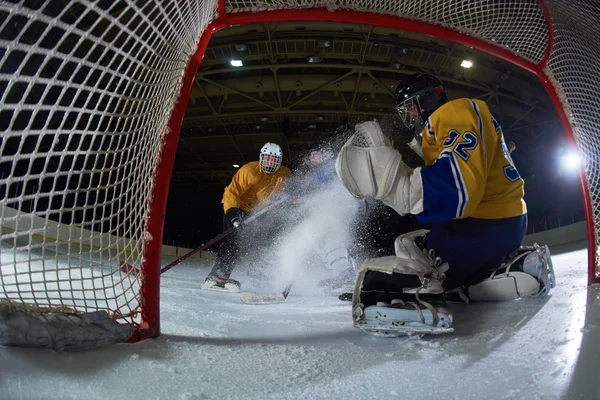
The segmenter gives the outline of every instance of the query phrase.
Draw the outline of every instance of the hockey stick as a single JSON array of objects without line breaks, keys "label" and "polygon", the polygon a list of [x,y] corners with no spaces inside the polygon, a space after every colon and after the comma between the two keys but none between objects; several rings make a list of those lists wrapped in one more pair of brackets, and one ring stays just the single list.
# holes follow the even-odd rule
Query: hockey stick
[{"label": "hockey stick", "polygon": [[[241,226],[233,227],[210,240],[204,244],[192,250],[169,264],[161,269],[160,272],[161,274],[167,271],[191,257],[199,252],[203,251],[214,244],[233,233],[237,231]],[[264,213],[287,200],[289,196],[284,196],[273,203],[251,215],[251,216],[245,219],[243,223],[244,224],[251,222]]]},{"label": "hockey stick", "polygon": [[285,288],[283,292],[274,294],[272,293],[246,292],[241,292],[240,297],[241,301],[246,304],[256,305],[273,304],[277,304],[285,302],[287,298],[292,287],[291,281]]},{"label": "hockey stick", "polygon": [[237,227],[233,227],[210,240],[204,244],[196,248],[177,259],[161,269],[160,272],[161,274],[167,271],[186,260],[196,254],[206,249],[211,246],[215,243],[228,236],[239,229]]}]

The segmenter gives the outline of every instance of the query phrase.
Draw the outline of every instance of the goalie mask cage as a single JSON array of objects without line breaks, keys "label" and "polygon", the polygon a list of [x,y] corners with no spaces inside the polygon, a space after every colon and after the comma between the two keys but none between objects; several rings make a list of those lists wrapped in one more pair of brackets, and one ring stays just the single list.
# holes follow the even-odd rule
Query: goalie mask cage
[{"label": "goalie mask cage", "polygon": [[600,103],[597,68],[600,63],[600,6],[597,1],[473,0],[347,0],[329,1],[307,0],[228,1],[202,0],[72,0],[3,0],[0,4],[0,216],[2,226],[0,298],[27,305],[29,309],[75,312],[107,311],[116,322],[136,326],[131,342],[160,334],[159,316],[160,250],[168,190],[181,124],[194,79],[211,34],[231,25],[286,21],[328,21],[389,27],[438,37],[490,53],[532,72],[543,82],[558,112],[565,133],[585,159],[585,170],[580,178],[588,229],[590,282],[598,282],[599,191]]}]

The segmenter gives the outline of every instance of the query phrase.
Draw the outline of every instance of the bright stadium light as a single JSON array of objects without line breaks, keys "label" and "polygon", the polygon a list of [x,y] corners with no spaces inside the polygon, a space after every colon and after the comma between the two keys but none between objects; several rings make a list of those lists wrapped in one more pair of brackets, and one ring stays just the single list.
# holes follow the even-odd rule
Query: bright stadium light
[{"label": "bright stadium light", "polygon": [[234,169],[235,168],[239,168],[240,166],[237,164],[233,164]]},{"label": "bright stadium light", "polygon": [[243,65],[243,64],[242,60],[233,59],[235,60],[231,60],[230,63],[233,67],[242,67]]},{"label": "bright stadium light", "polygon": [[464,68],[471,68],[473,64],[472,61],[468,60],[463,60],[460,65]]},{"label": "bright stadium light", "polygon": [[562,156],[561,160],[561,164],[566,168],[570,170],[573,170],[578,169],[581,164],[581,160],[579,156],[574,152],[569,152]]}]

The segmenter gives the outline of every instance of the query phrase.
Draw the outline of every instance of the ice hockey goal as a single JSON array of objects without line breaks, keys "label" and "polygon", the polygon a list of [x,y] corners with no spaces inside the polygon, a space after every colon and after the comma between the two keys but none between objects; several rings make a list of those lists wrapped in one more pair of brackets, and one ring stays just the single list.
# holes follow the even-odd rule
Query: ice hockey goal
[{"label": "ice hockey goal", "polygon": [[598,281],[599,172],[600,99],[597,82],[597,69],[600,64],[600,5],[594,0],[572,2],[523,0],[500,1],[442,0],[263,1],[169,0],[156,1],[14,0],[0,2],[0,218],[2,226],[0,296],[33,308],[79,312],[106,310],[115,321],[137,327],[131,341],[159,335],[159,266],[163,224],[168,188],[182,119],[197,69],[211,35],[217,30],[236,24],[283,21],[332,21],[385,26],[439,37],[489,52],[533,72],[544,83],[560,115],[565,132],[585,157],[585,171],[581,182],[588,224],[590,281]]}]

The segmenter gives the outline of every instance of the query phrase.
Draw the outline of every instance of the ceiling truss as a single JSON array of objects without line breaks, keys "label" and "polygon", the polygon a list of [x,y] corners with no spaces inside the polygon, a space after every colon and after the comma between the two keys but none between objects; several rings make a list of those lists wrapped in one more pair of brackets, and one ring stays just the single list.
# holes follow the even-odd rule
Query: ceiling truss
[{"label": "ceiling truss", "polygon": [[[484,100],[503,125],[507,139],[525,142],[531,138],[531,129],[559,126],[552,104],[542,95],[543,87],[525,72],[516,70],[507,64],[458,45],[427,37],[380,28],[337,24],[321,24],[277,23],[231,28],[215,35],[207,49],[193,89],[183,125],[172,185],[186,187],[201,185],[209,190],[222,190],[236,170],[233,166],[257,159],[258,148],[267,141],[276,141],[282,145],[290,163],[300,157],[312,143],[335,136],[336,128],[345,123],[371,119],[390,122],[389,127],[396,128],[394,90],[399,81],[417,71],[433,73],[445,83],[451,98],[468,97]],[[459,67],[461,59],[474,59],[475,67],[469,70]],[[243,60],[244,67],[234,68],[228,64],[233,58]],[[408,139],[409,133],[398,130],[395,136]]]}]

